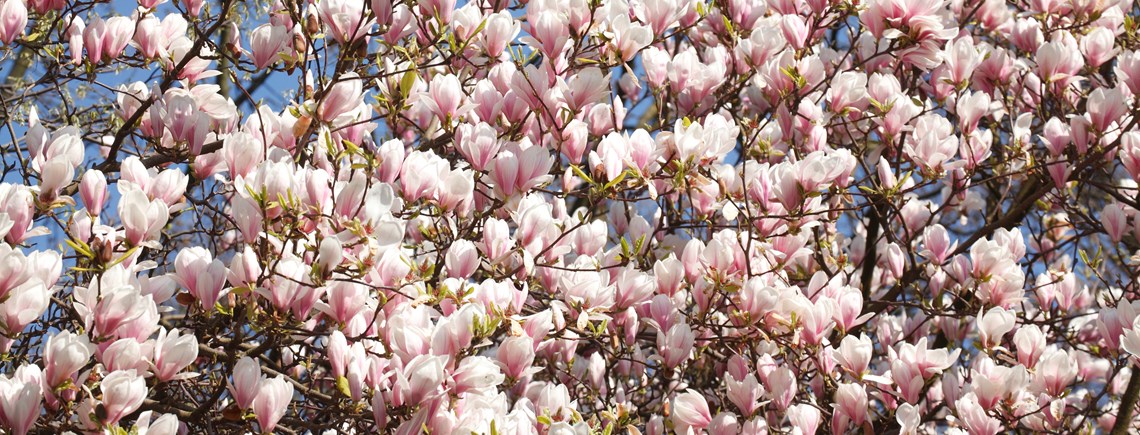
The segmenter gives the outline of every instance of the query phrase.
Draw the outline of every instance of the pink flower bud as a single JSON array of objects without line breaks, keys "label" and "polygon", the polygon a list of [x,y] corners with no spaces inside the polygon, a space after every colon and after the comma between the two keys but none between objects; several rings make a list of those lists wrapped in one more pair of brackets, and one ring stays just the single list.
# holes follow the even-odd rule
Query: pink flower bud
[{"label": "pink flower bud", "polygon": [[108,198],[106,177],[101,171],[92,169],[85,172],[81,179],[80,186],[80,192],[83,202],[91,216],[99,216]]},{"label": "pink flower bud", "polygon": [[85,30],[84,39],[88,54],[92,62],[96,64],[103,60],[113,60],[120,56],[135,33],[135,23],[131,18],[119,16],[111,18],[105,21],[100,17],[96,16],[89,24]]},{"label": "pink flower bud", "polygon": [[349,349],[349,345],[345,336],[341,331],[335,330],[329,336],[325,345],[325,353],[330,365],[332,374],[334,378],[339,378],[345,376],[345,371],[347,366]]},{"label": "pink flower bud", "polygon": [[886,258],[889,272],[894,279],[900,279],[903,275],[905,267],[905,263],[906,259],[901,247],[895,243],[889,243],[887,246]]},{"label": "pink flower bud", "polygon": [[199,15],[205,3],[205,0],[181,0],[181,2],[185,8],[191,16],[195,16]]}]

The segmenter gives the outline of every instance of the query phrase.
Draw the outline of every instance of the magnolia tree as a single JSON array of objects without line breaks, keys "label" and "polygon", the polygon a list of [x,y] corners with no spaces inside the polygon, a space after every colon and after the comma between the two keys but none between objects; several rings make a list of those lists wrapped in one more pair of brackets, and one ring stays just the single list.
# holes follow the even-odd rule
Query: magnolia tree
[{"label": "magnolia tree", "polygon": [[469,0],[373,0],[179,1],[0,0],[3,120],[0,201],[0,427],[10,433],[520,433],[867,433],[1130,432],[1138,429],[1140,309],[1140,124],[1140,6],[1119,0]]}]

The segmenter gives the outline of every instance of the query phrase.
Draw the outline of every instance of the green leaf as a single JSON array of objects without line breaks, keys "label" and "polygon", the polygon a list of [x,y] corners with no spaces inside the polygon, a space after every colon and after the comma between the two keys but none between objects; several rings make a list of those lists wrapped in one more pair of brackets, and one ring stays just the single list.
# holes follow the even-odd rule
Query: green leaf
[{"label": "green leaf", "polygon": [[125,253],[110,264],[105,267],[109,269],[121,263],[132,256],[136,250],[140,248],[137,246],[132,247]]},{"label": "green leaf", "polygon": [[338,391],[347,397],[351,397],[351,390],[350,390],[347,378],[343,376],[341,376],[336,379],[336,386]]},{"label": "green leaf", "polygon": [[90,258],[94,258],[94,254],[92,250],[83,242],[72,241],[71,239],[64,239],[65,243],[73,249],[77,253],[86,257]]},{"label": "green leaf", "polygon": [[400,81],[400,91],[401,95],[405,100],[408,97],[413,85],[414,85],[417,76],[416,72],[416,68],[413,64],[403,76]]},{"label": "green leaf", "polygon": [[591,185],[595,184],[591,177],[590,177],[584,172],[576,165],[571,165],[571,169],[575,172],[575,174],[587,181]]},{"label": "green leaf", "polygon": [[619,184],[626,176],[629,170],[628,169],[618,174],[619,175],[609,182],[604,186],[604,190],[608,190]]}]

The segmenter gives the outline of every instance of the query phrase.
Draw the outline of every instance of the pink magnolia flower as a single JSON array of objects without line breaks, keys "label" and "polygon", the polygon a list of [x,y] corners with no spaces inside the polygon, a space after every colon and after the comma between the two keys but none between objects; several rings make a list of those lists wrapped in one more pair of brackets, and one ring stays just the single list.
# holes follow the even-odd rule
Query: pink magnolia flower
[{"label": "pink magnolia flower", "polygon": [[610,32],[612,35],[611,43],[618,56],[623,62],[627,62],[634,58],[642,49],[650,44],[653,40],[652,28],[633,23],[628,14],[620,14],[611,20],[610,25]]},{"label": "pink magnolia flower", "polygon": [[1120,83],[1124,84],[1133,94],[1140,93],[1140,55],[1133,51],[1123,51],[1117,58],[1117,63],[1113,70],[1120,79]]},{"label": "pink magnolia flower", "polygon": [[962,349],[956,349],[952,352],[947,351],[947,349],[928,349],[927,344],[927,339],[924,337],[919,339],[918,344],[902,343],[899,347],[898,352],[898,360],[907,365],[912,367],[925,378],[931,377],[940,373],[953,365]]},{"label": "pink magnolia flower", "polygon": [[469,124],[463,124],[456,130],[456,139],[457,147],[474,169],[482,171],[486,169],[491,160],[495,158],[502,144],[498,138],[498,134],[494,128],[483,122],[481,122],[473,126]]},{"label": "pink magnolia flower", "polygon": [[214,306],[225,293],[223,290],[227,273],[226,265],[219,260],[213,259],[210,253],[201,247],[190,247],[180,251],[175,260],[175,279],[195,297],[206,311],[212,311]]},{"label": "pink magnolia flower", "polygon": [[485,49],[488,57],[496,58],[503,53],[509,43],[515,40],[520,31],[520,25],[518,21],[514,20],[508,11],[501,11],[487,15],[486,24],[482,33]]},{"label": "pink magnolia flower", "polygon": [[1060,397],[1074,381],[1078,374],[1078,367],[1073,362],[1073,357],[1070,352],[1054,348],[1048,350],[1044,353],[1036,366],[1033,379],[1033,384],[1053,397]]},{"label": "pink magnolia flower", "polygon": [[334,269],[342,263],[344,256],[344,252],[343,245],[337,237],[324,237],[319,245],[316,264],[324,271],[329,271]]},{"label": "pink magnolia flower", "polygon": [[769,394],[769,398],[772,399],[777,409],[782,410],[786,410],[791,404],[797,390],[797,383],[795,374],[788,367],[778,367],[770,372],[765,379],[765,387]]},{"label": "pink magnolia flower", "polygon": [[28,21],[28,11],[24,0],[5,0],[0,3],[0,40],[9,45],[18,38],[25,34]]},{"label": "pink magnolia flower", "polygon": [[1064,41],[1054,41],[1043,44],[1036,52],[1036,61],[1038,65],[1038,73],[1043,80],[1048,83],[1056,83],[1063,86],[1075,80],[1075,76],[1084,65],[1084,60],[1080,55],[1076,45],[1069,40],[1068,42]]},{"label": "pink magnolia flower", "polygon": [[264,69],[280,61],[280,55],[285,49],[289,41],[289,29],[283,26],[268,24],[263,24],[255,29],[250,34],[250,53],[251,60],[257,69]]},{"label": "pink magnolia flower", "polygon": [[340,116],[349,112],[362,103],[363,93],[363,82],[355,73],[350,72],[340,76],[319,101],[317,112],[319,119],[326,122],[331,122]]},{"label": "pink magnolia flower", "polygon": [[136,246],[157,239],[162,228],[166,226],[169,215],[168,206],[160,201],[150,201],[145,194],[137,190],[131,190],[123,194],[119,202],[119,214],[122,219],[127,241],[131,244]]},{"label": "pink magnolia flower", "polygon": [[178,433],[180,426],[178,418],[175,414],[159,414],[156,418],[154,413],[148,410],[141,413],[136,421],[135,426],[139,433],[144,433],[148,435],[174,435]]},{"label": "pink magnolia flower", "polygon": [[461,239],[454,242],[448,249],[445,261],[449,276],[456,277],[463,279],[469,278],[479,268],[480,259],[475,244],[470,241]]},{"label": "pink magnolia flower", "polygon": [[96,16],[87,23],[83,40],[91,62],[97,64],[104,60],[113,60],[121,55],[135,33],[135,23],[131,18],[118,16],[110,18],[105,21],[100,16]]},{"label": "pink magnolia flower", "polygon": [[98,170],[89,170],[84,172],[80,184],[80,192],[84,203],[90,215],[94,216],[98,216],[101,212],[108,198],[107,185],[107,180],[104,174]]},{"label": "pink magnolia flower", "polygon": [[44,362],[45,370],[44,374],[45,386],[53,388],[59,386],[67,380],[74,380],[77,372],[89,362],[94,353],[95,348],[86,335],[75,334],[66,330],[60,332],[48,339],[44,352]]},{"label": "pink magnolia flower", "polygon": [[100,383],[100,389],[102,393],[102,405],[105,412],[104,422],[108,425],[115,425],[123,418],[137,410],[143,403],[148,393],[145,380],[133,370],[115,371],[104,377]]},{"label": "pink magnolia flower", "polygon": [[687,390],[686,392],[679,394],[673,399],[672,404],[673,422],[678,428],[686,430],[692,429],[699,430],[708,427],[712,420],[712,416],[708,404],[703,395],[693,390]]},{"label": "pink magnolia flower", "polygon": [[426,106],[429,111],[442,121],[454,119],[460,114],[459,109],[465,98],[463,87],[458,77],[452,74],[442,74],[432,78],[427,92],[421,95],[420,101]]},{"label": "pink magnolia flower", "polygon": [[374,22],[364,8],[364,2],[360,0],[329,0],[318,3],[318,9],[322,23],[327,27],[330,33],[336,41],[342,44],[352,43],[366,36],[369,32]]},{"label": "pink magnolia flower", "polygon": [[867,394],[865,388],[861,385],[849,383],[841,383],[836,390],[834,400],[835,415],[832,420],[832,429],[833,433],[843,433],[851,425],[858,427],[862,426],[866,418],[868,402]]},{"label": "pink magnolia flower", "polygon": [[1101,216],[1102,222],[1106,232],[1112,241],[1118,243],[1122,240],[1124,232],[1127,227],[1127,216],[1122,205],[1114,202],[1107,205],[1102,209]]},{"label": "pink magnolia flower", "polygon": [[256,397],[252,401],[251,408],[255,415],[262,432],[272,433],[276,426],[287,410],[293,398],[294,386],[284,376],[280,375],[276,377],[261,380]]},{"label": "pink magnolia flower", "polygon": [[978,404],[978,400],[976,395],[972,393],[968,393],[956,401],[955,406],[958,415],[966,429],[970,435],[994,435],[1001,431],[1002,426],[1000,421],[986,414],[984,409]]},{"label": "pink magnolia flower", "polygon": [[401,400],[397,403],[405,403],[413,406],[435,398],[441,393],[439,390],[446,376],[444,363],[448,357],[421,355],[410,360],[403,369],[397,372],[397,380],[392,390]]},{"label": "pink magnolia flower", "polygon": [[526,336],[516,336],[504,339],[497,351],[497,359],[505,374],[509,379],[521,380],[531,372],[536,355],[534,349],[534,340]]},{"label": "pink magnolia flower", "polygon": [[857,338],[851,335],[846,335],[840,343],[835,357],[838,363],[849,372],[859,377],[867,371],[873,352],[873,346],[870,339],[865,334]]},{"label": "pink magnolia flower", "polygon": [[145,376],[150,370],[153,342],[140,343],[133,338],[123,338],[113,342],[102,350],[98,358],[107,370],[112,371],[133,370]]},{"label": "pink magnolia flower", "polygon": [[258,395],[261,387],[266,378],[261,372],[261,368],[255,360],[247,356],[239,359],[234,366],[232,379],[228,388],[232,397],[240,409],[249,409]]},{"label": "pink magnolia flower", "polygon": [[501,372],[499,366],[490,358],[479,356],[471,356],[463,359],[453,373],[454,391],[458,394],[493,390],[506,379]]},{"label": "pink magnolia flower", "polygon": [[328,308],[326,312],[335,320],[339,323],[343,324],[347,324],[366,308],[369,299],[367,287],[359,284],[345,281],[336,281],[329,286],[325,294],[326,295]]},{"label": "pink magnolia flower", "polygon": [[1018,329],[1013,338],[1013,342],[1017,350],[1017,361],[1028,368],[1033,368],[1036,364],[1045,350],[1046,344],[1046,338],[1040,327],[1036,325],[1021,325]]},{"label": "pink magnolia flower", "polygon": [[730,401],[741,411],[744,416],[752,416],[757,410],[762,408],[761,401],[766,392],[754,373],[747,373],[743,377],[738,379],[731,374],[725,378],[727,395]]},{"label": "pink magnolia flower", "polygon": [[1128,109],[1124,94],[1120,88],[1107,89],[1102,87],[1096,89],[1089,95],[1088,104],[1089,118],[1091,122],[1091,126],[1099,132],[1105,132],[1112,123],[1117,122],[1122,122],[1121,117],[1127,113]]},{"label": "pink magnolia flower", "polygon": [[679,323],[674,325],[664,332],[659,331],[657,340],[658,350],[661,354],[665,367],[670,368],[675,368],[687,360],[694,345],[695,335],[687,324]]},{"label": "pink magnolia flower", "polygon": [[812,434],[817,433],[818,428],[822,420],[822,413],[816,407],[806,404],[797,404],[787,409],[787,415],[793,426],[805,434]]},{"label": "pink magnolia flower", "polygon": [[1011,311],[1006,310],[1001,307],[995,307],[983,313],[979,312],[977,319],[977,323],[979,334],[979,338],[983,347],[990,348],[1000,344],[1004,336],[1014,329],[1016,321],[1015,313]]},{"label": "pink magnolia flower", "polygon": [[179,372],[194,362],[198,355],[198,342],[194,335],[180,335],[179,329],[174,329],[168,332],[165,328],[161,328],[154,344],[154,355],[152,360],[155,368],[154,374],[159,381],[169,381],[175,379]]},{"label": "pink magnolia flower", "polygon": [[999,403],[1018,393],[1028,382],[1029,375],[1024,366],[1019,365],[1012,367],[997,364],[988,357],[982,357],[973,366],[971,372],[972,387],[977,396],[978,404],[985,409],[992,409]]},{"label": "pink magnolia flower", "polygon": [[1105,27],[1095,27],[1084,36],[1080,41],[1080,49],[1086,60],[1088,65],[1095,68],[1100,66],[1115,57],[1120,50],[1114,48],[1115,40],[1115,36],[1111,30]]},{"label": "pink magnolia flower", "polygon": [[40,368],[35,365],[28,364],[20,366],[11,377],[0,375],[0,425],[10,429],[11,433],[23,435],[29,433],[42,411],[43,389],[41,385],[42,374]]},{"label": "pink magnolia flower", "polygon": [[[47,309],[51,301],[51,297],[54,291],[37,279],[25,285],[16,288],[9,292],[5,301],[0,304],[0,324],[6,332],[5,336],[13,336],[22,332],[30,324],[38,319]],[[5,340],[5,351],[11,345],[10,341]]]}]

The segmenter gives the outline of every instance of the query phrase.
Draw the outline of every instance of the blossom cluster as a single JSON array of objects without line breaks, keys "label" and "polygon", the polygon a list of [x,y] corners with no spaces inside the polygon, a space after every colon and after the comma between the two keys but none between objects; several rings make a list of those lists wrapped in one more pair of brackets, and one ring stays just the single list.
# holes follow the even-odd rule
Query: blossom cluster
[{"label": "blossom cluster", "polygon": [[1139,429],[1140,376],[1132,377],[1140,344],[1140,124],[1140,8],[1125,0],[451,0],[137,0],[0,0],[3,139],[0,144],[0,429],[12,434],[339,433],[611,434],[920,433],[991,435],[1007,431],[1128,433]]}]

